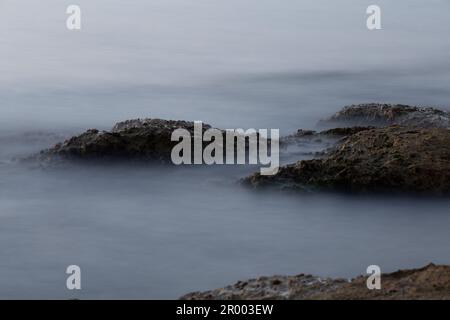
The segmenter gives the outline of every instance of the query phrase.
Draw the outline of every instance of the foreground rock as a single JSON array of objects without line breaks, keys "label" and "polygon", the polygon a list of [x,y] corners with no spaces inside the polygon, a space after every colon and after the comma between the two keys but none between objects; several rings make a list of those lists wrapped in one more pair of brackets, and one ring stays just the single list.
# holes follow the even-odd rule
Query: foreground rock
[{"label": "foreground rock", "polygon": [[450,194],[450,130],[439,128],[428,129],[393,126],[389,127],[364,130],[348,137],[323,158],[302,161],[280,168],[278,174],[273,176],[263,176],[256,174],[244,179],[242,183],[255,187],[265,187],[288,188],[307,190],[337,190],[349,192],[414,193],[445,195]]},{"label": "foreground rock", "polygon": [[218,300],[241,299],[333,299],[341,300],[358,299],[450,299],[450,266],[431,264],[421,269],[402,270],[392,273],[382,275],[381,290],[369,290],[366,285],[367,277],[360,276],[350,281],[339,279],[321,278],[308,275],[263,277],[244,281],[240,281],[235,284],[222,288],[204,292],[192,292],[180,298],[187,300]]},{"label": "foreground rock", "polygon": [[[42,151],[39,157],[40,160],[71,159],[96,159],[100,158],[125,159],[136,159],[149,160],[161,162],[166,162],[170,161],[171,150],[178,142],[171,141],[172,132],[176,129],[181,128],[188,130],[193,137],[194,127],[194,123],[185,121],[176,121],[157,119],[136,119],[118,123],[113,127],[111,131],[101,131],[94,129],[89,130],[82,134],[71,138],[62,143],[57,144],[52,148]],[[203,124],[203,131],[211,128],[209,125]]]},{"label": "foreground rock", "polygon": [[319,126],[326,127],[359,126],[382,126],[397,125],[417,127],[428,128],[450,128],[450,112],[428,107],[418,107],[396,104],[363,104],[347,106],[329,118],[319,122]]}]

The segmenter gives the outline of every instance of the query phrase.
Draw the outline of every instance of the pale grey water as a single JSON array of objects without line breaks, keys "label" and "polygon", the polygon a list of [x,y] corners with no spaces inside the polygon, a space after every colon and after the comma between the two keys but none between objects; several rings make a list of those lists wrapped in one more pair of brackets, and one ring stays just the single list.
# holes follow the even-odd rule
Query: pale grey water
[{"label": "pale grey water", "polygon": [[[65,8],[69,3],[53,0],[40,1],[7,0],[0,3],[0,298],[174,298],[189,291],[213,288],[258,275],[308,273],[326,276],[353,276],[364,272],[368,264],[379,264],[383,271],[420,266],[429,262],[449,263],[450,226],[449,201],[441,200],[359,198],[336,195],[299,195],[249,192],[235,183],[253,169],[245,168],[159,168],[86,166],[44,170],[11,162],[12,157],[28,154],[49,146],[63,137],[92,127],[109,128],[116,121],[137,117],[155,117],[204,121],[223,128],[280,128],[285,134],[300,128],[313,128],[317,120],[336,111],[345,104],[377,101],[450,107],[450,39],[448,35],[450,6],[448,1],[376,1],[382,7],[383,30],[370,32],[365,27],[365,9],[372,1],[274,1],[262,0],[230,1],[182,0],[134,1],[77,0],[83,11],[83,28],[80,33],[65,30]],[[79,264],[82,270],[82,290],[74,293],[65,289],[65,268],[70,264]]]}]

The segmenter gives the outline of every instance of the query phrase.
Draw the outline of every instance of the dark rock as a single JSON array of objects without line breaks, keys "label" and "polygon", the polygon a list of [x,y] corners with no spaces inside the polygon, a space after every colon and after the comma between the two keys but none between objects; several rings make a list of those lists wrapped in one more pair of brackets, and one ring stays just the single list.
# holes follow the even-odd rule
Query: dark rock
[{"label": "dark rock", "polygon": [[[179,142],[171,141],[172,132],[176,129],[181,128],[188,130],[193,138],[194,128],[194,123],[185,121],[177,121],[157,119],[136,119],[118,123],[113,127],[111,131],[100,131],[95,129],[91,129],[80,135],[71,138],[62,143],[57,144],[52,148],[42,151],[39,157],[40,160],[69,159],[97,159],[101,158],[116,159],[139,159],[166,162],[170,161],[171,149]],[[208,124],[203,124],[203,131],[211,128]]]},{"label": "dark rock", "polygon": [[405,126],[413,126],[427,128],[435,127],[444,128],[450,128],[450,112],[430,107],[419,107],[397,104],[380,104],[372,103],[368,104],[351,105],[344,108],[329,118],[319,122],[319,126],[323,127],[362,126],[386,126],[395,124]]},{"label": "dark rock", "polygon": [[[155,119],[148,118],[144,119],[135,119],[123,121],[115,124],[111,131],[112,133],[116,133],[129,132],[130,130],[143,129],[147,132],[158,133],[172,133],[175,129],[182,128],[186,129],[193,134],[194,130],[194,122],[178,120],[173,120]],[[203,123],[203,130],[211,129],[211,126]]]},{"label": "dark rock", "polygon": [[349,136],[322,159],[305,160],[281,168],[275,176],[263,176],[255,174],[242,180],[244,184],[254,187],[270,187],[309,190],[338,190],[355,193],[415,193],[445,195],[450,194],[450,130],[439,128],[427,129],[395,126],[365,130]]},{"label": "dark rock", "polygon": [[[100,131],[96,129],[91,129],[77,136],[71,138],[62,143],[59,143],[50,149],[44,150],[37,156],[38,160],[45,163],[54,163],[54,160],[62,160],[66,159],[75,160],[96,160],[100,159],[113,160],[142,160],[148,162],[171,163],[171,155],[173,147],[179,143],[179,141],[171,141],[172,132],[177,129],[185,129],[190,133],[191,139],[191,157],[194,158],[194,122],[156,119],[135,119],[117,123],[110,131]],[[224,130],[219,130],[222,135],[222,143],[218,142],[218,146],[222,146],[224,158],[226,155],[226,135]],[[249,145],[249,140],[247,135],[243,134],[244,144],[245,150],[248,151]],[[266,143],[270,146],[271,140],[258,139],[257,144],[258,149],[260,143]],[[212,128],[207,124],[202,124],[202,132]],[[203,148],[212,142],[202,140],[201,144]],[[234,147],[235,155],[238,148],[236,143]],[[35,156],[25,160],[35,160]],[[255,133],[259,139],[259,133]]]},{"label": "dark rock", "polygon": [[326,130],[320,132],[320,135],[329,136],[345,137],[351,135],[355,134],[359,132],[367,130],[373,129],[376,127],[370,126],[363,127],[359,126],[355,126],[357,127],[352,127],[334,128]]}]

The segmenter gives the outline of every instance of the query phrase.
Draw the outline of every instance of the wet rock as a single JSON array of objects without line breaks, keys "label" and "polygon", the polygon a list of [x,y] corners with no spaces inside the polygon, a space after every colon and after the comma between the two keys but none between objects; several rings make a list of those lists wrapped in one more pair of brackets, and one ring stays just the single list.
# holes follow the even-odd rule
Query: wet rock
[{"label": "wet rock", "polygon": [[450,128],[450,112],[430,107],[419,107],[397,104],[383,104],[371,103],[365,104],[351,105],[344,108],[329,118],[319,122],[318,126],[330,128],[332,127],[353,126],[376,126],[378,127],[398,124],[396,125],[421,127],[426,128],[436,127],[441,128]]},{"label": "wet rock", "polygon": [[[116,159],[134,159],[151,160],[161,162],[166,162],[170,161],[171,149],[179,142],[171,141],[172,132],[176,129],[181,128],[188,130],[193,138],[194,128],[194,122],[156,119],[136,119],[117,123],[110,131],[100,131],[95,129],[91,129],[81,134],[56,145],[52,148],[42,151],[39,157],[40,160],[69,159],[97,159],[101,158]],[[203,131],[211,128],[208,124],[203,124]]]},{"label": "wet rock", "polygon": [[366,127],[357,126],[355,127],[352,127],[334,128],[326,130],[320,132],[320,135],[327,136],[344,137],[352,135],[362,131],[373,129],[376,127],[370,126],[364,126]]},{"label": "wet rock", "polygon": [[[137,160],[148,162],[172,163],[171,157],[172,149],[180,141],[171,141],[172,133],[177,129],[185,129],[190,133],[191,157],[192,163],[195,152],[196,145],[203,149],[212,142],[202,139],[199,143],[195,143],[195,130],[194,122],[157,119],[135,119],[117,123],[110,131],[100,131],[96,129],[90,129],[83,133],[58,144],[51,148],[43,151],[37,156],[33,156],[25,160],[33,160],[37,159],[42,163],[58,163],[62,160],[97,160],[102,159],[118,161]],[[227,135],[224,130],[217,130],[222,136],[222,140],[216,143],[218,148],[223,147],[222,154],[226,156],[227,149],[226,145]],[[250,145],[249,136],[244,133],[234,133],[242,143],[246,153]],[[212,126],[203,123],[196,126],[200,136]],[[270,139],[264,139],[256,133],[257,140],[256,147],[259,148],[260,143],[271,144]],[[235,142],[234,147],[235,158],[239,146]]]},{"label": "wet rock", "polygon": [[276,299],[280,300],[293,299],[301,300],[308,299],[363,300],[426,299],[450,300],[450,266],[430,264],[420,269],[401,270],[381,275],[382,283],[380,290],[369,290],[366,285],[367,276],[360,276],[349,281],[342,279],[321,278],[309,275],[263,277],[240,282],[223,288],[202,292],[195,292],[187,294],[180,298],[186,300],[221,300],[238,299],[242,300],[253,299]]},{"label": "wet rock", "polygon": [[428,129],[413,127],[390,126],[390,127],[370,129],[361,131],[346,138],[322,158],[300,161],[294,164],[281,167],[277,175],[271,176],[263,176],[256,174],[244,179],[242,183],[256,188],[269,187],[308,190],[336,190],[355,193],[414,193],[440,195],[450,195],[450,130],[441,128]]}]

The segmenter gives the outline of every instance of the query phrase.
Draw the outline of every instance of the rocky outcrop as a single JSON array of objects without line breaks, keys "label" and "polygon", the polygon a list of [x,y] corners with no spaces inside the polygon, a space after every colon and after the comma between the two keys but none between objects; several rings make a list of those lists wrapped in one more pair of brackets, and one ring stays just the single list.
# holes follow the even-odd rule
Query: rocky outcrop
[{"label": "rocky outcrop", "polygon": [[321,300],[325,299],[344,300],[356,299],[360,300],[367,299],[379,300],[410,299],[450,299],[450,266],[430,264],[420,269],[402,270],[396,272],[381,275],[381,290],[368,290],[367,285],[367,276],[360,276],[351,280],[324,278],[301,274],[296,276],[282,276],[262,277],[239,282],[235,284],[222,288],[204,292],[195,292],[187,294],[180,298],[186,300],[228,300],[232,299],[239,300],[257,299],[296,300],[314,299]]},{"label": "rocky outcrop", "polygon": [[[389,105],[370,104],[350,106],[345,108],[323,123],[329,124],[353,122],[362,125],[354,127],[339,127],[318,132],[309,130],[299,130],[294,134],[281,139],[280,146],[291,157],[289,161],[296,161],[301,151],[304,160],[281,168],[276,176],[263,176],[256,174],[244,179],[244,184],[256,187],[265,187],[288,188],[306,190],[338,190],[352,192],[409,192],[429,194],[448,194],[450,181],[448,112],[430,108],[423,108],[400,105]],[[194,122],[174,121],[158,119],[135,119],[118,123],[109,131],[89,130],[41,152],[36,158],[45,163],[62,159],[81,160],[92,159],[125,160],[136,159],[151,162],[171,163],[171,150],[179,141],[171,141],[171,135],[175,129],[186,129],[191,135],[192,143],[194,138]],[[203,132],[212,126],[202,125]],[[204,148],[209,142],[202,142]]]},{"label": "rocky outcrop", "polygon": [[[113,159],[136,159],[149,160],[161,162],[166,162],[170,161],[171,150],[178,142],[171,141],[172,132],[176,129],[181,128],[188,130],[193,138],[194,128],[194,122],[155,119],[136,119],[117,123],[110,131],[101,131],[94,129],[88,130],[80,135],[71,138],[62,143],[57,144],[52,148],[42,151],[39,157],[40,160],[69,159],[102,159],[106,158]],[[212,128],[208,125],[203,124],[202,131]]]},{"label": "rocky outcrop", "polygon": [[323,156],[332,148],[346,137],[361,131],[372,129],[373,127],[348,127],[344,128],[335,128],[321,131],[305,130],[300,129],[296,132],[290,135],[286,136],[280,138],[280,144],[281,156],[284,162],[285,159],[291,162],[300,159],[309,159]]},{"label": "rocky outcrop", "polygon": [[[46,150],[41,151],[39,155],[30,157],[24,160],[33,160],[37,159],[42,163],[54,163],[54,160],[97,160],[101,159],[114,160],[142,160],[146,162],[172,163],[171,156],[173,148],[178,144],[179,140],[171,141],[173,132],[177,129],[183,129],[187,131],[187,135],[183,137],[183,141],[188,140],[186,148],[191,147],[191,163],[194,163],[194,157],[197,149],[203,154],[204,148],[214,142],[213,154],[218,148],[222,148],[222,155],[225,159],[229,150],[227,144],[229,138],[234,145],[233,153],[235,158],[238,150],[242,146],[246,153],[250,146],[250,135],[244,132],[215,129],[213,133],[209,132],[213,137],[204,138],[205,131],[213,127],[199,122],[196,126],[194,122],[156,119],[135,119],[117,123],[110,131],[100,131],[96,129],[91,129],[79,135],[73,137]],[[264,138],[255,131],[256,147],[259,151],[260,144],[264,143],[270,147],[271,143],[270,138]]]},{"label": "rocky outcrop", "polygon": [[365,104],[351,105],[344,108],[329,118],[319,122],[319,126],[328,128],[354,126],[379,126],[397,125],[428,128],[450,128],[450,112],[430,107],[419,107],[397,104],[380,104],[372,103],[370,104]]},{"label": "rocky outcrop", "polygon": [[369,192],[374,193],[412,193],[446,195],[450,194],[450,130],[441,128],[426,129],[395,126],[365,130],[349,136],[330,152],[320,159],[306,160],[280,168],[278,174],[271,176],[263,176],[255,174],[243,180],[244,184],[254,187],[265,187],[288,188],[307,190],[337,190],[355,193]]},{"label": "rocky outcrop", "polygon": [[335,290],[348,281],[341,279],[322,278],[310,275],[300,274],[295,276],[281,276],[261,277],[238,282],[232,285],[227,286],[223,288],[202,292],[195,292],[189,293],[181,297],[182,300],[268,300],[291,299],[304,299],[311,298],[327,290]]}]

